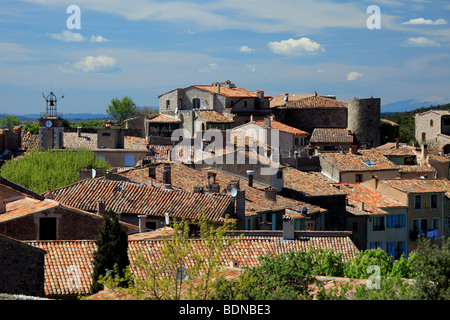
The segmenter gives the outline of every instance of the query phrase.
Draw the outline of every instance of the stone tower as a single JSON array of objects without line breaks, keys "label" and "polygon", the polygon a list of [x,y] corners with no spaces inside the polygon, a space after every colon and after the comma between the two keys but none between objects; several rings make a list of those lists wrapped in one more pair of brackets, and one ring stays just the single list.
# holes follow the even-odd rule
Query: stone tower
[{"label": "stone tower", "polygon": [[47,105],[46,112],[41,114],[39,121],[39,150],[46,150],[50,149],[63,148],[64,144],[63,142],[64,130],[63,119],[61,118],[61,114],[57,112],[57,99],[53,92],[51,92],[47,97],[43,96],[46,100]]},{"label": "stone tower", "polygon": [[347,128],[353,132],[355,139],[355,143],[359,146],[366,144],[368,148],[378,147],[380,144],[380,106],[381,98],[369,98],[367,99],[355,99],[348,101],[348,108]]}]

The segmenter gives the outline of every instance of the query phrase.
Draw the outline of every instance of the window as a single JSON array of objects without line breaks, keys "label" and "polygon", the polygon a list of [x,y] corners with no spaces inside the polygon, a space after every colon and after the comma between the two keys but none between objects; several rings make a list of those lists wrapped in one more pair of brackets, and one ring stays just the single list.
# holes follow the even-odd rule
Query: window
[{"label": "window", "polygon": [[362,174],[355,174],[355,182],[362,182]]},{"label": "window", "polygon": [[385,230],[385,217],[383,216],[381,217],[374,217],[373,220],[373,231],[380,231]]},{"label": "window", "polygon": [[179,109],[182,109],[182,99],[180,98],[178,102],[178,105]]},{"label": "window", "polygon": [[414,207],[417,211],[418,210],[422,208],[422,199],[421,195],[416,195],[414,198]]},{"label": "window", "polygon": [[365,160],[363,161],[366,165],[371,166],[375,166],[375,163],[373,161],[369,160]]},{"label": "window", "polygon": [[420,231],[424,231],[428,230],[428,219],[426,218],[421,218],[423,219],[417,218],[419,219],[413,219],[413,230]]},{"label": "window", "polygon": [[56,217],[42,217],[40,218],[39,219],[39,240],[56,240],[56,231],[57,221]]},{"label": "window", "polygon": [[130,167],[135,166],[135,159],[134,155],[125,155],[124,163],[125,167]]},{"label": "window", "polygon": [[103,131],[102,136],[110,136],[110,132],[104,132]]},{"label": "window", "polygon": [[199,109],[201,104],[200,101],[200,99],[198,98],[194,98],[193,101],[193,108],[195,109]]},{"label": "window", "polygon": [[166,100],[166,108],[170,108],[170,100]]},{"label": "window", "polygon": [[424,132],[422,132],[422,142],[425,142],[426,140],[426,133]]},{"label": "window", "polygon": [[434,126],[433,125],[433,120],[430,120],[430,127]]},{"label": "window", "polygon": [[247,101],[244,101],[244,108],[248,107],[247,106]]},{"label": "window", "polygon": [[283,177],[283,172],[280,170],[278,170],[277,173],[277,179],[282,179]]},{"label": "window", "polygon": [[406,227],[406,214],[392,214],[387,216],[387,227],[388,229],[393,228],[402,228]]},{"label": "window", "polygon": [[432,209],[436,209],[438,206],[438,196],[436,194],[432,194],[431,197],[431,207]]},{"label": "window", "polygon": [[368,248],[373,249],[383,249],[383,242],[381,241],[377,241],[373,242],[370,242],[370,247]]}]

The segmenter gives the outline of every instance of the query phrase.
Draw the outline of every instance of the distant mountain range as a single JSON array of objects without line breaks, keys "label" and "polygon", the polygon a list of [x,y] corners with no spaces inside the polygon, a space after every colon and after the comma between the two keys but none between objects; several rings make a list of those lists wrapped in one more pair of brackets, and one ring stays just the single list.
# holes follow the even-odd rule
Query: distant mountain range
[{"label": "distant mountain range", "polygon": [[[81,113],[63,113],[63,118],[68,120],[73,119],[101,119],[110,118],[110,116],[106,114]],[[20,115],[14,114],[8,114],[2,113],[1,115],[0,113],[0,118],[2,118],[6,116],[7,115],[12,115],[16,117],[21,120],[30,119],[36,119],[40,118],[40,114],[24,114]]]},{"label": "distant mountain range", "polygon": [[[383,113],[400,112],[411,111],[417,109],[423,108],[427,108],[434,105],[430,102],[418,102],[417,100],[413,99],[409,99],[407,100],[397,101],[389,104],[383,105],[381,107],[381,112]],[[446,103],[441,103],[444,104]]]}]

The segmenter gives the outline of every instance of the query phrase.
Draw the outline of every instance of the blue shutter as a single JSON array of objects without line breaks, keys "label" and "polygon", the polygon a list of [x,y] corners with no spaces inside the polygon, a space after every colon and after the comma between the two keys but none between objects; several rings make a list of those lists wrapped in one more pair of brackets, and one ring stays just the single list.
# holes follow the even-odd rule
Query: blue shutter
[{"label": "blue shutter", "polygon": [[125,155],[125,162],[124,160],[125,164],[125,167],[128,167],[135,166],[135,159],[134,155]]},{"label": "blue shutter", "polygon": [[403,241],[402,244],[402,252],[405,256],[405,258],[407,254],[406,245],[406,241]]},{"label": "blue shutter", "polygon": [[402,227],[406,227],[406,214],[402,214]]},{"label": "blue shutter", "polygon": [[370,247],[368,248],[373,249],[374,249],[374,243],[372,242],[370,242]]},{"label": "blue shutter", "polygon": [[384,242],[380,241],[380,249],[383,249],[383,243]]}]

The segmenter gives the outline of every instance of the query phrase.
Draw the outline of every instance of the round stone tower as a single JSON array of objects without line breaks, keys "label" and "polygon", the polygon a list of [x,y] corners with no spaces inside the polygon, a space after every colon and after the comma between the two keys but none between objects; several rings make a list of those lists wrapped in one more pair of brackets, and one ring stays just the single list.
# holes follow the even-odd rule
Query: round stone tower
[{"label": "round stone tower", "polygon": [[380,98],[369,98],[367,99],[355,99],[348,101],[348,110],[347,127],[354,135],[354,144],[360,146],[365,144],[369,148],[378,147],[380,144]]}]

